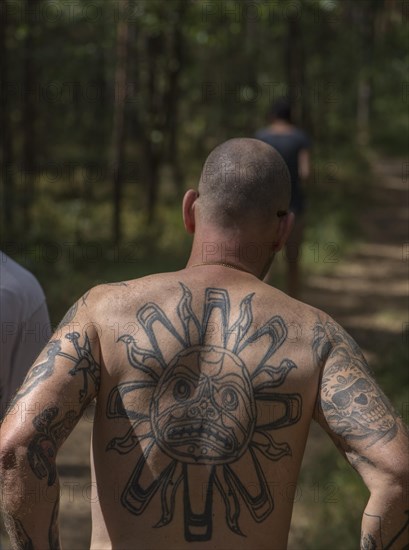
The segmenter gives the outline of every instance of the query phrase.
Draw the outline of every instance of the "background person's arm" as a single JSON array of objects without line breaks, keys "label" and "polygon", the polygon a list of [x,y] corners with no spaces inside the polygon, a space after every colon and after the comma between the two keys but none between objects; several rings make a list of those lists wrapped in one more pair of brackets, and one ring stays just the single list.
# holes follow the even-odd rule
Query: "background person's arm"
[{"label": "background person's arm", "polygon": [[308,181],[310,175],[311,167],[310,153],[309,149],[304,148],[299,151],[298,156],[298,171],[300,180],[303,185]]},{"label": "background person's arm", "polygon": [[58,526],[59,484],[56,466],[56,456],[59,448],[74,428],[86,407],[98,393],[100,381],[99,339],[96,328],[88,319],[85,301],[79,301],[70,309],[57,330],[27,375],[16,395],[0,429],[0,489],[2,509],[13,549],[27,548],[40,549],[55,549],[60,547]]},{"label": "background person's arm", "polygon": [[408,446],[409,441],[407,429],[373,378],[360,349],[350,336],[335,322],[330,320],[316,324],[313,345],[317,360],[322,364],[322,375],[314,418],[328,433],[336,445],[361,476],[370,492],[370,497],[364,512],[362,521],[361,548],[374,550],[383,549],[400,549],[407,548],[409,536],[409,516],[408,487],[409,479]]}]

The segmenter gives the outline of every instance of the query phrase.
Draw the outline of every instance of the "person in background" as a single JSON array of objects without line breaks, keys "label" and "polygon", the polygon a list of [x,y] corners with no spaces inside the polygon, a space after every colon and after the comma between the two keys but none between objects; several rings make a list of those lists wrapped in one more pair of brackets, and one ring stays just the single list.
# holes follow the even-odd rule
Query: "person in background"
[{"label": "person in background", "polygon": [[[286,244],[286,257],[288,268],[288,293],[295,298],[299,297],[300,287],[299,261],[305,223],[304,219],[305,203],[304,188],[310,173],[310,140],[306,133],[292,124],[292,116],[290,102],[285,98],[279,98],[272,106],[270,113],[271,123],[267,127],[260,130],[254,136],[275,148],[283,158],[287,165],[291,179],[291,196],[290,209],[295,215],[294,227]],[[266,280],[270,282],[271,277],[269,273]]]},{"label": "person in background", "polygon": [[28,371],[37,357],[48,341],[51,333],[50,321],[44,293],[37,279],[28,271],[0,250],[0,329],[1,333],[0,370],[0,421],[4,415],[7,407],[16,391],[22,383]]}]

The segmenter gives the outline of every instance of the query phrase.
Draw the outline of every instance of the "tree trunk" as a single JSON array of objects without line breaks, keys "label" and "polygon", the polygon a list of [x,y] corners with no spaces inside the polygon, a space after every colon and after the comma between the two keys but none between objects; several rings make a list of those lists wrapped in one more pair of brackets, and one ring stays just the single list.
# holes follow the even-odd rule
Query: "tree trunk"
[{"label": "tree trunk", "polygon": [[156,35],[147,35],[146,40],[147,70],[148,71],[147,80],[146,115],[146,123],[144,133],[144,139],[146,178],[148,186],[147,203],[147,222],[151,226],[154,220],[158,194],[160,161],[163,155],[163,135],[164,125],[159,123],[163,115],[164,104],[164,96],[159,94],[158,73],[158,58],[163,49],[163,34]]},{"label": "tree trunk", "polygon": [[357,111],[356,115],[357,141],[360,146],[368,146],[370,131],[370,117],[372,89],[372,71],[373,59],[374,39],[375,31],[374,27],[375,21],[375,12],[376,8],[375,4],[362,3],[355,7],[358,11],[357,15],[361,22],[361,40],[360,63],[360,68],[357,85]]},{"label": "tree trunk", "polygon": [[300,95],[306,91],[301,89],[302,83],[301,73],[302,71],[300,59],[300,48],[299,43],[301,31],[297,15],[297,14],[293,15],[289,15],[288,18],[286,44],[285,54],[287,89],[288,100],[291,104],[294,122],[297,124],[301,124],[301,106]]},{"label": "tree trunk", "polygon": [[[113,195],[114,208],[113,213],[113,240],[115,244],[120,243],[122,236],[121,222],[122,194],[124,171],[125,129],[125,110],[128,73],[129,24],[127,17],[120,17],[118,22],[117,33],[117,45],[115,87],[114,113],[113,126],[113,152],[112,173]],[[129,0],[122,0],[121,4],[121,8],[126,15],[128,10]]]},{"label": "tree trunk", "polygon": [[[258,39],[260,31],[257,17],[253,14],[243,18],[243,56],[244,68],[243,75],[245,78],[244,82],[247,88],[246,95],[241,99],[245,101],[243,105],[243,120],[244,131],[249,135],[254,131],[254,122],[257,118],[258,114],[258,101],[255,100],[258,93],[258,80],[257,76],[259,71],[260,54],[259,41]],[[246,0],[244,6],[247,8],[245,13],[252,14],[251,10],[256,4],[250,0]],[[253,96],[248,96],[248,94],[256,94]]]},{"label": "tree trunk", "polygon": [[22,157],[23,203],[23,229],[25,233],[29,232],[31,225],[31,211],[34,198],[34,189],[37,149],[36,113],[36,95],[38,87],[38,73],[36,65],[35,52],[34,36],[37,25],[35,13],[38,13],[39,5],[41,0],[26,0],[25,8],[26,12],[27,32],[24,44],[24,60],[23,93],[22,119],[23,133]]},{"label": "tree trunk", "polygon": [[14,234],[15,222],[15,183],[13,169],[13,155],[10,119],[8,82],[6,36],[8,24],[7,17],[7,9],[4,5],[4,12],[0,18],[0,78],[1,86],[0,109],[1,145],[2,184],[1,193],[1,203],[2,207],[1,216],[2,220],[1,235],[1,239],[12,239]]},{"label": "tree trunk", "polygon": [[165,103],[166,115],[165,131],[168,137],[168,156],[172,169],[174,184],[177,190],[179,196],[182,195],[185,185],[184,175],[180,161],[179,154],[179,110],[180,88],[180,76],[183,66],[185,58],[184,52],[185,50],[183,28],[187,5],[186,0],[179,0],[177,7],[177,18],[174,22],[172,32],[172,51],[168,76],[168,89]]},{"label": "tree trunk", "polygon": [[365,74],[365,70],[361,70],[361,74],[359,76],[357,86],[357,117],[356,121],[357,127],[357,141],[359,145],[364,146],[368,145],[369,134],[370,106],[371,86],[367,75]]}]

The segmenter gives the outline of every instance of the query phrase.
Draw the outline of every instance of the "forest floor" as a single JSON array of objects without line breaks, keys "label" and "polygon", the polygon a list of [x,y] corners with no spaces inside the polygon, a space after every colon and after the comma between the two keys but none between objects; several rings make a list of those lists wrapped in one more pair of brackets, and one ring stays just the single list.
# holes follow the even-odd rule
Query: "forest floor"
[{"label": "forest floor", "polygon": [[[362,234],[358,244],[334,265],[329,272],[309,275],[305,282],[302,300],[326,311],[347,329],[359,343],[375,372],[383,354],[402,344],[402,338],[407,337],[409,296],[408,287],[409,248],[408,237],[409,212],[408,205],[408,174],[404,172],[405,165],[402,161],[370,157],[370,163],[373,176],[372,197],[359,208]],[[314,424],[309,436],[294,506],[293,518],[289,541],[289,550],[314,550],[325,547],[325,536],[321,545],[313,542],[323,533],[330,530],[331,547],[337,550],[347,550],[347,546],[331,526],[331,514],[324,514],[323,510],[330,508],[333,514],[337,515],[337,507],[344,508],[349,506],[342,487],[332,486],[320,478],[320,472],[333,467],[323,464],[330,444],[328,437]],[[84,550],[89,547],[90,533],[90,520],[91,484],[89,476],[89,444],[92,425],[92,409],[81,420],[59,455],[59,470],[62,496],[61,505],[61,536],[64,550]],[[350,548],[356,548],[358,543],[356,539]],[[359,524],[352,531],[359,533]],[[361,521],[357,515],[355,523]]]}]

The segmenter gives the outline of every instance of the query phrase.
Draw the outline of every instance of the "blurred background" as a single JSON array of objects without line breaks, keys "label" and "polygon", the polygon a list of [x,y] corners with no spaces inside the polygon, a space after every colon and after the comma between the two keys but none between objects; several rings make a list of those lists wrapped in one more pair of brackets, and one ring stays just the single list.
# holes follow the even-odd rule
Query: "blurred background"
[{"label": "blurred background", "polygon": [[[302,299],[332,314],[358,340],[385,390],[407,420],[408,298],[409,64],[409,0],[0,0],[1,249],[37,275],[46,293],[53,327],[75,300],[94,284],[138,277],[149,273],[182,268],[188,256],[190,238],[184,234],[179,205],[185,189],[196,186],[203,161],[214,146],[227,138],[252,135],[265,124],[271,103],[285,94],[293,104],[294,122],[312,137],[312,169],[308,184],[307,230],[301,257],[304,280]],[[296,499],[290,549],[357,548],[360,518],[368,494],[353,470],[347,466],[323,435],[312,432]],[[85,492],[67,490],[66,512],[62,519],[66,548],[86,548],[89,529]],[[81,451],[85,435],[61,467],[66,479],[87,475]],[[276,286],[285,288],[284,261],[277,257]]]}]

